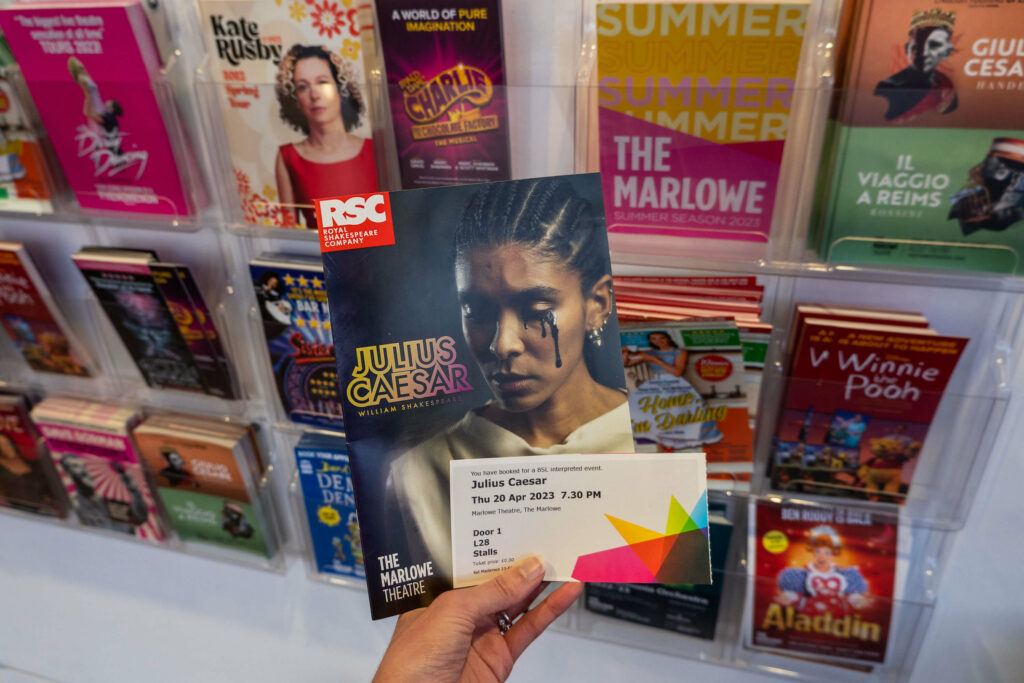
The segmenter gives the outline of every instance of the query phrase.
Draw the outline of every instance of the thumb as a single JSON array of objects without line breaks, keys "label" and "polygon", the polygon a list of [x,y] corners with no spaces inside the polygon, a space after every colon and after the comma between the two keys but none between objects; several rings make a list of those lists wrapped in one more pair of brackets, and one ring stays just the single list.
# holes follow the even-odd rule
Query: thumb
[{"label": "thumb", "polygon": [[533,590],[537,588],[544,574],[544,565],[538,556],[527,556],[495,577],[480,585],[458,591],[462,602],[467,611],[477,617],[493,615],[527,599]]}]

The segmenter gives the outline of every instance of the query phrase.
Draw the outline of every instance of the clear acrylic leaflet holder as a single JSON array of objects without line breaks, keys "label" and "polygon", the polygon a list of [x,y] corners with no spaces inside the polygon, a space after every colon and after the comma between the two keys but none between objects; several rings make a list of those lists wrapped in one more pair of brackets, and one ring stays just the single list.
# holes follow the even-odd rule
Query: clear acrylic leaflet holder
[{"label": "clear acrylic leaflet holder", "polygon": [[[772,79],[759,86],[750,79],[726,85],[695,76],[679,83],[631,78],[599,81],[596,1],[586,0],[583,9],[583,33],[576,101],[576,172],[603,170],[611,250],[631,261],[664,265],[689,263],[716,264],[726,270],[732,262],[773,262],[785,260],[801,197],[795,193],[821,133],[815,119],[816,101],[827,96],[839,3],[830,1],[810,5],[795,81]],[[625,3],[616,9],[640,21],[645,11]],[[738,150],[781,144],[785,147],[760,150],[770,162]],[[695,143],[682,133],[726,144]],[[725,178],[733,174],[746,178],[745,182],[728,182]],[[638,107],[645,112],[648,124],[636,113],[626,115]],[[721,108],[716,116],[704,111],[704,106]],[[658,112],[648,110],[656,97]],[[686,163],[694,166],[679,176]]]},{"label": "clear acrylic leaflet holder", "polygon": [[[876,607],[880,604],[889,605],[891,613],[885,659],[881,662],[857,662],[792,651],[775,650],[754,644],[751,637],[752,597],[756,587],[768,592],[775,591],[776,576],[758,576],[756,565],[752,560],[756,538],[749,520],[758,501],[775,502],[781,499],[758,497],[730,492],[713,494],[708,501],[726,500],[731,507],[728,517],[734,526],[725,571],[714,575],[714,579],[724,581],[713,640],[707,640],[610,616],[612,605],[594,598],[588,603],[584,596],[558,627],[563,632],[684,658],[736,668],[806,680],[866,681],[871,680],[900,681],[909,677],[934,610],[939,578],[937,568],[951,549],[952,534],[907,522],[906,518],[875,512],[874,517],[899,524],[894,596],[871,595]],[[808,501],[787,501],[810,508],[830,506]]]}]

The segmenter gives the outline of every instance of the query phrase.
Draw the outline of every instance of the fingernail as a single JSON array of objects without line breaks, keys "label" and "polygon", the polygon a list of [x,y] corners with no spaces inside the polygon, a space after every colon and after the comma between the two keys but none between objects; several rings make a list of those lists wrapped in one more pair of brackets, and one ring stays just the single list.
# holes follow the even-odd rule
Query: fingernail
[{"label": "fingernail", "polygon": [[544,570],[543,564],[539,557],[535,556],[530,556],[520,561],[517,568],[524,580],[529,581],[537,578],[543,574]]}]

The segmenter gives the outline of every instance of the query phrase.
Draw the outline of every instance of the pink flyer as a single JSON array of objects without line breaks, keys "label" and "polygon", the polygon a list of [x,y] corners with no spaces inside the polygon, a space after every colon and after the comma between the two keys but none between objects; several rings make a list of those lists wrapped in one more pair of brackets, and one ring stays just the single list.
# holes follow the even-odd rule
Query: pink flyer
[{"label": "pink flyer", "polygon": [[179,172],[163,114],[157,100],[153,75],[159,77],[159,57],[142,6],[137,2],[115,2],[101,4],[22,4],[0,11],[0,25],[23,72],[24,77],[72,190],[83,209],[177,216],[188,215],[193,211]]}]

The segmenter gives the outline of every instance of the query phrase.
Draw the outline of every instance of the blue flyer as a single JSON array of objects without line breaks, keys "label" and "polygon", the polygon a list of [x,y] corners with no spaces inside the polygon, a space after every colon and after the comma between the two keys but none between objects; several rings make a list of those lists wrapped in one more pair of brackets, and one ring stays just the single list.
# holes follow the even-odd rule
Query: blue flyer
[{"label": "blue flyer", "polygon": [[348,456],[344,437],[313,433],[305,433],[296,446],[295,453],[301,488],[317,570],[322,573],[346,577],[366,578]]}]

